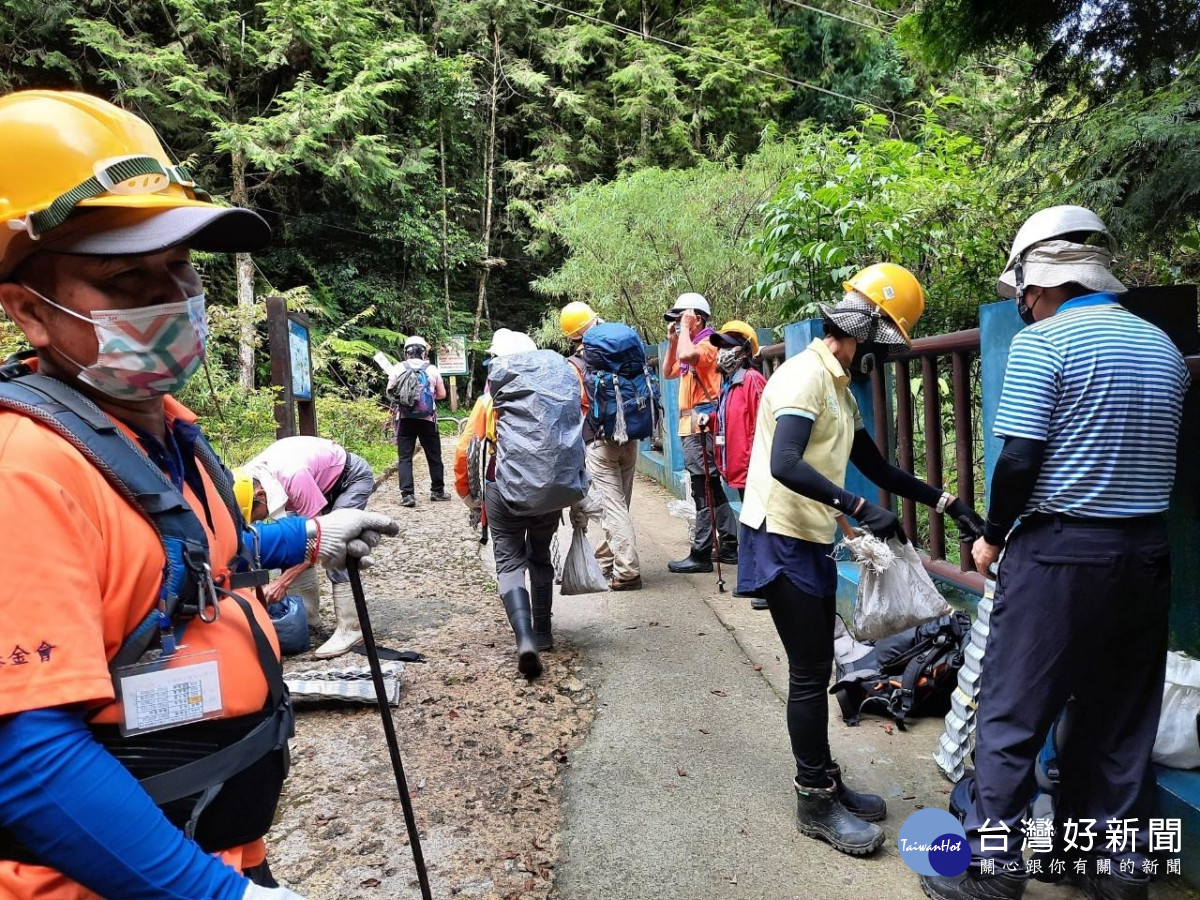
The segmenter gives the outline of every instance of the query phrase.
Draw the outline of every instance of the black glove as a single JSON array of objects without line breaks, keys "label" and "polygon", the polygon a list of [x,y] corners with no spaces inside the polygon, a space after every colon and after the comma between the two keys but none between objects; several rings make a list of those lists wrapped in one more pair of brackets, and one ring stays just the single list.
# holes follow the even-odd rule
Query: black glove
[{"label": "black glove", "polygon": [[984,535],[985,521],[969,506],[961,498],[957,498],[946,507],[946,513],[953,518],[963,539],[975,539]]},{"label": "black glove", "polygon": [[907,543],[907,537],[898,518],[891,510],[869,502],[865,500],[861,508],[850,516],[879,539],[886,540],[895,537],[902,543]]}]

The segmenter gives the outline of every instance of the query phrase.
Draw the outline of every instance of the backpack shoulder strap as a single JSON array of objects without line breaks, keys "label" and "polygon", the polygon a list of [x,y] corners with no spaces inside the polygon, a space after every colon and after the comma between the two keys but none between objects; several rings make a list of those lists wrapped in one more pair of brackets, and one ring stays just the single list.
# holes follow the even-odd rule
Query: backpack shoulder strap
[{"label": "backpack shoulder strap", "polygon": [[935,643],[909,661],[901,677],[901,685],[898,692],[894,697],[892,711],[898,722],[903,722],[910,713],[917,699],[915,692],[918,684],[924,673],[933,669],[941,658],[951,656],[958,650],[956,644],[941,644]]},{"label": "backpack shoulder strap", "polygon": [[[210,591],[202,592],[201,585],[212,585],[208,540],[198,518],[169,480],[96,405],[82,394],[58,380],[39,374],[15,374],[11,367],[0,372],[0,406],[36,420],[64,438],[103,474],[107,481],[147,519],[160,538],[167,559],[160,596],[169,619],[188,618],[202,613],[206,599],[215,610],[216,598]],[[131,633],[112,662],[113,668],[136,660],[152,645],[162,623],[160,608],[156,608]]]}]

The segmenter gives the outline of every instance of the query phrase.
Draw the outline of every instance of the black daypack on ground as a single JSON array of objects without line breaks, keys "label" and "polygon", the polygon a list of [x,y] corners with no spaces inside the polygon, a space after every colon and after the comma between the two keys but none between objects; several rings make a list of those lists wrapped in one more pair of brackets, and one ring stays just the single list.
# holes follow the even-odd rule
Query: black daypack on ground
[{"label": "black daypack on ground", "polygon": [[836,682],[829,691],[837,697],[845,724],[857,725],[863,712],[889,716],[903,729],[906,719],[911,716],[944,715],[949,709],[951,696],[957,684],[957,677],[964,660],[964,650],[971,623],[968,613],[957,612],[878,641],[872,646],[855,641],[840,628],[835,636]]}]

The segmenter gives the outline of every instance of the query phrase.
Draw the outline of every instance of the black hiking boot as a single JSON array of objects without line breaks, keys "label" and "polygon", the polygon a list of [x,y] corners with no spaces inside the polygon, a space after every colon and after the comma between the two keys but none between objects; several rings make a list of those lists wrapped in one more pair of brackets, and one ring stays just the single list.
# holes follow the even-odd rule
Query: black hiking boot
[{"label": "black hiking boot", "polygon": [[836,785],[825,788],[809,788],[795,784],[798,803],[797,821],[799,830],[805,835],[829,842],[837,851],[856,856],[871,854],[885,842],[885,834],[880,826],[863,821],[852,814],[838,801]]},{"label": "black hiking boot", "polygon": [[842,779],[842,772],[835,760],[832,767],[827,770],[827,774],[834,782],[837,792],[837,799],[851,814],[866,822],[878,822],[886,818],[887,812],[885,799],[878,795],[858,792],[846,787]]},{"label": "black hiking boot", "polygon": [[414,508],[416,505],[415,497],[411,493],[402,495],[401,503],[402,507],[410,508]]},{"label": "black hiking boot", "polygon": [[713,572],[713,566],[711,549],[703,551],[693,547],[688,556],[683,559],[669,562],[667,567],[671,573],[686,574],[709,573]]},{"label": "black hiking boot", "polygon": [[1114,873],[1114,874],[1106,876],[1089,872],[1079,877],[1078,885],[1088,900],[1147,900],[1150,878],[1134,878]]},{"label": "black hiking boot", "polygon": [[443,490],[432,490],[430,496],[431,501],[449,501],[452,499],[450,495]]},{"label": "black hiking boot", "polygon": [[509,622],[515,635],[518,658],[518,670],[529,679],[537,678],[543,671],[532,627],[530,594],[523,588],[516,588],[503,595],[502,599]]},{"label": "black hiking boot", "polygon": [[965,874],[956,876],[936,876],[920,875],[920,884],[923,891],[930,900],[1019,900],[1023,894],[1027,883],[1024,877],[997,874],[992,876],[981,876],[976,868],[969,868]]},{"label": "black hiking boot", "polygon": [[532,615],[533,631],[537,649],[542,652],[553,648],[553,640],[551,627],[552,619],[553,584],[532,588]]}]

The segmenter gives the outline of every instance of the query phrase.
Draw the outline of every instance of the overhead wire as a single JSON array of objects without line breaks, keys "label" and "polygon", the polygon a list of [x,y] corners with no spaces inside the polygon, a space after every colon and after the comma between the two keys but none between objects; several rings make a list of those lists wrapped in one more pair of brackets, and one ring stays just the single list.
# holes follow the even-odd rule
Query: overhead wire
[{"label": "overhead wire", "polygon": [[895,21],[899,21],[904,17],[887,10],[878,8],[871,5],[860,0],[842,0],[842,2],[849,3],[874,13],[885,16]]},{"label": "overhead wire", "polygon": [[769,77],[802,89],[814,91],[868,107],[882,113],[916,121],[916,117],[867,100],[737,61],[705,49],[682,44],[650,34],[644,34],[636,30],[591,15],[566,8],[547,0],[532,0],[541,6],[609,28],[647,42],[655,43],[688,53],[700,55],[762,76]]},{"label": "overhead wire", "polygon": [[795,0],[779,0],[784,4],[791,7],[802,9],[848,23],[854,25],[872,30],[882,33],[887,33],[886,29],[879,26],[848,17]]}]

